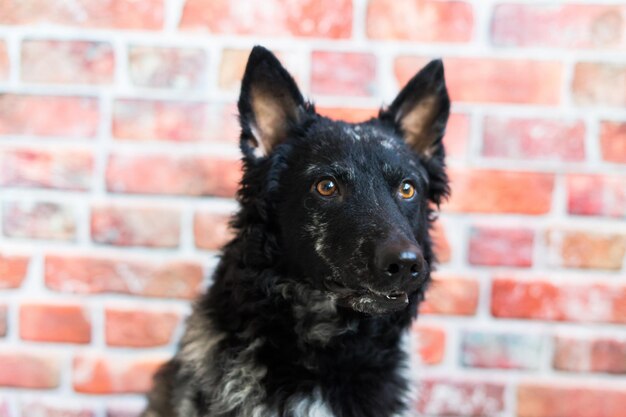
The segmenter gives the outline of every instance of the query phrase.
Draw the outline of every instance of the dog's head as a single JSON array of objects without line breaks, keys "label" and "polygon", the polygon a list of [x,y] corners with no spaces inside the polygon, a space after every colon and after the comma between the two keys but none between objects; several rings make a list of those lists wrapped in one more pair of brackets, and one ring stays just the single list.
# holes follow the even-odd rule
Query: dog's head
[{"label": "dog's head", "polygon": [[406,309],[409,304],[417,304],[429,280],[433,255],[428,232],[433,208],[448,194],[448,182],[445,172],[442,139],[449,114],[450,102],[446,91],[442,61],[432,61],[411,79],[388,108],[381,110],[378,117],[362,123],[333,121],[316,113],[313,105],[305,101],[293,79],[269,50],[255,46],[248,61],[238,105],[242,127],[241,146],[244,156],[244,176],[240,198],[249,208],[248,218],[261,218],[274,230],[275,240],[267,243],[265,253],[270,245],[278,255],[273,261],[286,275],[299,277],[317,288],[333,293],[341,306],[363,313],[382,314]]}]

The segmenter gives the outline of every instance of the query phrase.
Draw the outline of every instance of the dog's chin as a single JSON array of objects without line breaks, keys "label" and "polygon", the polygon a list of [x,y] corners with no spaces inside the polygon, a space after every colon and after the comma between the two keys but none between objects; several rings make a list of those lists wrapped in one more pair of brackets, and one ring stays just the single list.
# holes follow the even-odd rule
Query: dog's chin
[{"label": "dog's chin", "polygon": [[369,315],[383,315],[399,311],[407,308],[409,301],[408,293],[401,290],[382,292],[370,289],[361,288],[357,289],[351,289],[336,281],[326,282],[326,290],[333,294],[339,306],[361,313]]},{"label": "dog's chin", "polygon": [[370,315],[382,315],[400,311],[408,307],[409,301],[407,293],[398,291],[387,294],[379,293],[369,291],[361,294],[355,294],[347,297],[344,300],[348,307],[358,312]]}]

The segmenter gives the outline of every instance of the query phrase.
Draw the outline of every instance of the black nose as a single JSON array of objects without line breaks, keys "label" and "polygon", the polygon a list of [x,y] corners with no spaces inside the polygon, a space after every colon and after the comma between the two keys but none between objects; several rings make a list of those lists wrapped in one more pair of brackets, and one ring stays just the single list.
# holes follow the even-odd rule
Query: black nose
[{"label": "black nose", "polygon": [[395,278],[415,278],[419,276],[423,266],[424,260],[420,250],[417,246],[407,243],[399,244],[386,244],[379,247],[377,251],[376,262],[378,269],[388,276]]}]

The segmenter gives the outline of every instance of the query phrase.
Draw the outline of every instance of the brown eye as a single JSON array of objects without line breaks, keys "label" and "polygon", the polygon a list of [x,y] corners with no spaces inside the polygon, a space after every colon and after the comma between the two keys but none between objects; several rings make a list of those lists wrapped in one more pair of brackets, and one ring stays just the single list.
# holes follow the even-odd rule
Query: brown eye
[{"label": "brown eye", "polygon": [[316,191],[322,196],[326,197],[330,197],[336,194],[338,190],[337,186],[334,180],[330,178],[326,178],[318,182],[315,186]]},{"label": "brown eye", "polygon": [[408,181],[403,181],[400,186],[398,190],[399,195],[404,199],[411,199],[415,194],[415,187]]}]

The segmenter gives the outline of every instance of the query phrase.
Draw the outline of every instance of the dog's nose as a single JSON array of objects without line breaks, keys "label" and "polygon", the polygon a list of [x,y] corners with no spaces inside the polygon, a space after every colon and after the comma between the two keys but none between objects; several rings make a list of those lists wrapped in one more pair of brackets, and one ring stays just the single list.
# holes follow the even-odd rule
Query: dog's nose
[{"label": "dog's nose", "polygon": [[376,263],[379,270],[383,271],[387,276],[395,278],[417,278],[422,270],[424,261],[421,251],[417,246],[409,243],[402,243],[400,244],[389,244],[383,245],[377,250]]}]

